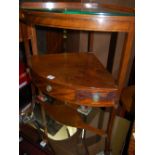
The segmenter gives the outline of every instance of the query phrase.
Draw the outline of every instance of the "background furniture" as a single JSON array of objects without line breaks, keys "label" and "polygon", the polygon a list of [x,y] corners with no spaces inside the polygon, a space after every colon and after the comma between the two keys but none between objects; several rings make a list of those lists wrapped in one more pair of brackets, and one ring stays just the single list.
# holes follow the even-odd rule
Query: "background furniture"
[{"label": "background furniture", "polygon": [[131,152],[129,153],[134,154],[134,139],[133,134],[135,131],[134,123],[135,121],[135,87],[136,86],[132,85],[128,87],[123,89],[120,100],[122,108],[122,116],[129,120],[131,122],[127,137],[125,138],[127,139],[124,147],[124,152],[122,153],[127,154],[127,152]]}]

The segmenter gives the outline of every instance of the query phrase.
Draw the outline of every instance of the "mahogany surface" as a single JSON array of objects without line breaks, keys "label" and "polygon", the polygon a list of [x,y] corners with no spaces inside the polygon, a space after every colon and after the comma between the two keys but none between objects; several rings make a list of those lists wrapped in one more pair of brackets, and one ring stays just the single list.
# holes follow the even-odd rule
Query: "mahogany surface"
[{"label": "mahogany surface", "polygon": [[77,9],[93,11],[96,10],[94,11],[99,11],[104,10],[113,12],[114,11],[124,12],[129,13],[134,13],[135,9],[134,8],[124,7],[123,7],[119,5],[106,4],[92,3],[87,2],[87,3],[71,2],[51,2],[47,4],[48,3],[38,2],[23,2],[23,4],[22,2],[20,6],[21,8],[30,9],[48,9],[51,5],[51,8],[64,9],[64,8],[71,9]]},{"label": "mahogany surface", "polygon": [[[20,7],[21,9],[20,15],[20,19],[22,19],[28,23],[44,26],[62,28],[81,30],[102,31],[121,32],[125,32],[129,31],[129,27],[130,25],[134,20],[134,14],[130,16],[130,14],[128,17],[128,13],[134,13],[134,10],[129,8],[119,7],[121,6],[107,5],[100,5],[96,3],[50,3],[51,7],[52,7],[51,10],[54,9],[70,9],[83,11],[85,12],[83,13],[78,13],[78,11],[75,13],[66,13],[68,14],[61,12],[50,12],[50,9],[48,9],[48,3],[32,3],[24,2],[26,3],[21,3]],[[91,12],[109,12],[105,14],[96,14],[98,15],[93,14],[93,15],[88,13]],[[126,15],[120,14],[118,13],[123,13]],[[86,10],[87,13],[85,13]]]},{"label": "mahogany surface", "polygon": [[[77,10],[85,8],[88,12],[100,10],[101,12],[105,10],[105,11],[108,10],[109,14],[101,14],[95,15],[85,13],[79,14],[81,13],[72,13],[54,12],[50,12],[50,8],[48,11],[48,1],[47,3],[30,2],[25,2],[20,4],[20,20],[24,21],[25,22],[31,27],[35,29],[36,24],[37,25],[49,27],[63,28],[67,29],[84,30],[88,31],[111,32],[126,32],[126,39],[124,43],[124,47],[123,49],[121,61],[120,63],[119,74],[117,79],[120,92],[124,88],[125,84],[125,81],[128,69],[129,61],[131,57],[132,45],[133,40],[134,36],[134,9],[122,7],[115,5],[104,4],[104,5],[93,3],[50,3],[51,7],[51,9],[66,9],[64,8]],[[36,55],[38,53],[37,48],[36,33],[37,32],[33,31],[33,42],[32,46],[33,50],[33,55]],[[114,12],[116,12],[116,13],[112,14],[110,14]],[[121,14],[117,13],[117,12],[121,12]],[[131,15],[127,15],[130,14],[131,12]]]},{"label": "mahogany surface", "polygon": [[[40,89],[44,92],[60,100],[81,105],[98,106],[113,106],[114,102],[117,98],[117,87],[113,78],[111,74],[106,70],[93,53],[66,53],[62,54],[54,54],[39,56],[33,56],[31,60],[32,79],[39,89]],[[53,89],[49,92],[45,89],[49,84]],[[47,79],[47,75],[51,75],[55,77],[53,80]]]},{"label": "mahogany surface", "polygon": [[[51,12],[46,10],[36,10],[26,9],[26,3],[22,3],[20,11],[20,19],[27,23],[32,28],[33,32],[33,45],[32,43],[33,51],[32,51],[33,55],[38,55],[35,27],[37,25],[49,27],[54,27],[59,28],[81,30],[89,31],[110,32],[126,32],[126,38],[124,44],[121,61],[120,63],[119,74],[117,78],[119,94],[125,86],[125,81],[131,56],[131,52],[134,35],[134,13],[133,16],[115,14],[111,15],[109,14],[105,14],[99,15],[71,13],[69,14],[57,12]],[[52,85],[52,91],[48,93],[50,95],[58,99],[72,103],[93,106],[100,106],[98,107],[107,106],[114,106],[115,96],[117,88],[116,88],[113,80],[106,75],[102,67],[103,71],[101,74],[101,69],[97,70],[93,69],[95,68],[97,69],[95,65],[91,65],[87,68],[87,65],[83,65],[86,70],[82,70],[86,78],[81,77],[81,69],[77,77],[72,79],[72,83],[68,83],[70,76],[65,76],[64,72],[60,72],[55,75],[56,77],[54,80],[50,80],[46,79],[47,74],[47,70],[42,71],[43,66],[49,66],[56,69],[57,66],[51,63],[55,60],[50,61],[50,56],[49,59],[50,63],[48,64],[46,60],[48,57],[44,56],[44,63],[40,64],[41,56],[37,56],[32,58],[32,63],[31,65],[33,81],[44,93],[47,93],[45,86]],[[115,108],[113,108],[112,117],[111,117],[108,129],[108,140],[106,148],[106,153],[110,148],[110,137],[112,129],[112,125],[114,120],[114,116]],[[129,13],[134,12],[134,9],[121,8],[121,7],[109,5],[105,5],[101,7],[103,7],[111,10],[117,10],[121,12],[127,12]],[[97,102],[92,102],[92,97],[94,92],[99,92],[99,95],[103,95],[102,100],[97,99]],[[58,2],[55,7],[64,8],[64,4],[68,8],[70,5],[69,3],[61,4],[59,6]],[[62,75],[68,79],[68,81],[64,80],[61,83],[57,76],[57,74],[62,81],[61,76]],[[29,3],[30,7],[38,7],[35,3]],[[102,77],[108,77],[107,84],[105,85],[104,80],[107,78],[102,79]],[[98,7],[95,3],[90,8],[94,9]],[[77,71],[73,69],[74,65],[72,67],[72,74]],[[42,3],[39,7],[39,8],[48,3]],[[64,66],[60,68],[63,69],[69,64],[62,65]],[[111,100],[110,101],[108,97],[108,92],[113,95],[109,95]],[[75,6],[79,7],[80,5],[76,6],[74,2],[74,8]],[[73,62],[71,58],[70,61],[65,62]],[[81,97],[81,94],[87,95]],[[80,62],[81,58],[77,61],[83,64]],[[56,73],[54,72],[50,72],[51,74]],[[37,66],[38,61],[40,65]],[[90,84],[92,80],[93,85]],[[33,68],[35,65],[35,71]],[[98,73],[96,75],[92,73]],[[84,83],[80,83],[81,80]],[[100,74],[101,76],[97,76]],[[80,78],[78,77],[80,74]]]},{"label": "mahogany surface", "polygon": [[123,106],[127,112],[131,112],[132,108],[133,105],[134,107],[133,103],[134,104],[135,90],[135,86],[133,85],[134,86],[130,86],[126,88],[122,91],[121,98],[120,98],[123,105]]},{"label": "mahogany surface", "polygon": [[67,14],[53,13],[46,12],[32,11],[24,11],[24,15],[23,19],[27,21],[28,23],[35,24],[42,26],[51,27],[61,28],[70,29],[81,30],[98,31],[102,31],[121,32],[128,32],[130,23],[132,24],[134,18],[129,16],[130,17],[122,16],[113,16],[93,15],[78,15],[77,17],[77,14]]},{"label": "mahogany surface", "polygon": [[[43,102],[42,103],[42,104],[44,108],[44,109],[50,117],[51,117],[60,123],[71,126],[79,128],[88,130],[94,132],[99,135],[101,136],[106,133],[101,129],[98,129],[87,124],[83,121],[80,115],[77,111],[76,109],[70,108],[72,107],[65,105],[67,104],[60,104],[54,103],[56,104],[50,104]],[[41,102],[40,99],[39,102]]]}]

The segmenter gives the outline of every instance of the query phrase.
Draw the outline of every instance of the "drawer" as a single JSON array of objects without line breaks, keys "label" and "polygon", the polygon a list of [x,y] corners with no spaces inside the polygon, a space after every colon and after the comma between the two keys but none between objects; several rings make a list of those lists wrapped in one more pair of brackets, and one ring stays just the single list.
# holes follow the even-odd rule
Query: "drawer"
[{"label": "drawer", "polygon": [[114,101],[116,98],[116,93],[114,92],[106,92],[102,90],[97,90],[91,89],[93,90],[87,89],[77,89],[69,87],[68,86],[56,83],[51,80],[44,78],[40,76],[33,72],[31,73],[32,77],[32,80],[39,89],[46,94],[59,100],[64,101],[75,104],[82,105],[100,107],[107,107],[112,106],[114,105]]},{"label": "drawer", "polygon": [[114,105],[114,101],[118,98],[115,97],[117,97],[116,92],[106,92],[102,90],[94,90],[96,91],[92,90],[94,91],[90,90],[78,90],[76,93],[76,100],[79,104],[84,105],[88,105],[88,107],[91,103],[92,106],[99,107],[105,106],[107,107],[112,106]]},{"label": "drawer", "polygon": [[52,82],[53,81],[40,76],[33,72],[31,72],[32,78],[33,83],[43,92],[48,95],[60,100],[64,101],[73,102],[75,101],[75,95],[76,93],[74,89],[61,84],[59,84]]}]

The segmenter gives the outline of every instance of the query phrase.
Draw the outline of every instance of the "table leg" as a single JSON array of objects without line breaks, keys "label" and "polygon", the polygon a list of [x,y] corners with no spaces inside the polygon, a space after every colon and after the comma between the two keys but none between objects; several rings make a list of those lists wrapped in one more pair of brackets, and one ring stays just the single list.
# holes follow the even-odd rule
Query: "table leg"
[{"label": "table leg", "polygon": [[113,126],[114,120],[116,113],[116,109],[114,106],[111,110],[110,115],[108,126],[107,131],[107,136],[105,145],[105,149],[106,155],[110,155],[111,147],[110,149],[111,146],[110,145],[112,132],[112,128]]},{"label": "table leg", "polygon": [[40,103],[41,107],[42,121],[43,121],[44,131],[43,140],[47,142],[48,138],[48,134],[47,127],[46,117],[44,108],[42,104],[41,105]]},{"label": "table leg", "polygon": [[86,130],[84,129],[82,129],[82,133],[81,137],[82,143],[84,147],[85,151],[85,155],[89,155],[88,147],[87,146],[85,138],[86,132]]}]

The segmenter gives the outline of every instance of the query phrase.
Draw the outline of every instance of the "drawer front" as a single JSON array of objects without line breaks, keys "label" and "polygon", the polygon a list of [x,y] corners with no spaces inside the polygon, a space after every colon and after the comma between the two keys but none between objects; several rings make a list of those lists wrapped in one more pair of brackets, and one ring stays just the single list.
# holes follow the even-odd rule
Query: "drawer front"
[{"label": "drawer front", "polygon": [[76,94],[76,100],[79,104],[83,105],[87,105],[91,104],[93,106],[106,106],[106,107],[114,105],[114,101],[118,98],[116,98],[117,96],[115,92],[109,92],[97,91],[93,91],[93,92],[89,90],[78,90]]},{"label": "drawer front", "polygon": [[54,83],[51,81],[45,78],[43,78],[39,76],[33,72],[31,74],[32,76],[32,80],[37,87],[42,91],[50,96],[51,96],[58,99],[63,101],[74,102],[75,100],[75,90],[70,88],[71,87],[69,87],[62,85]]},{"label": "drawer front", "polygon": [[116,98],[116,94],[113,92],[101,92],[103,91],[98,92],[94,91],[92,92],[88,90],[76,90],[66,86],[54,83],[51,81],[47,79],[41,77],[34,73],[32,73],[32,80],[39,89],[50,96],[51,96],[59,100],[80,105],[92,106],[97,107],[107,107],[112,106],[114,105],[114,101]]}]

